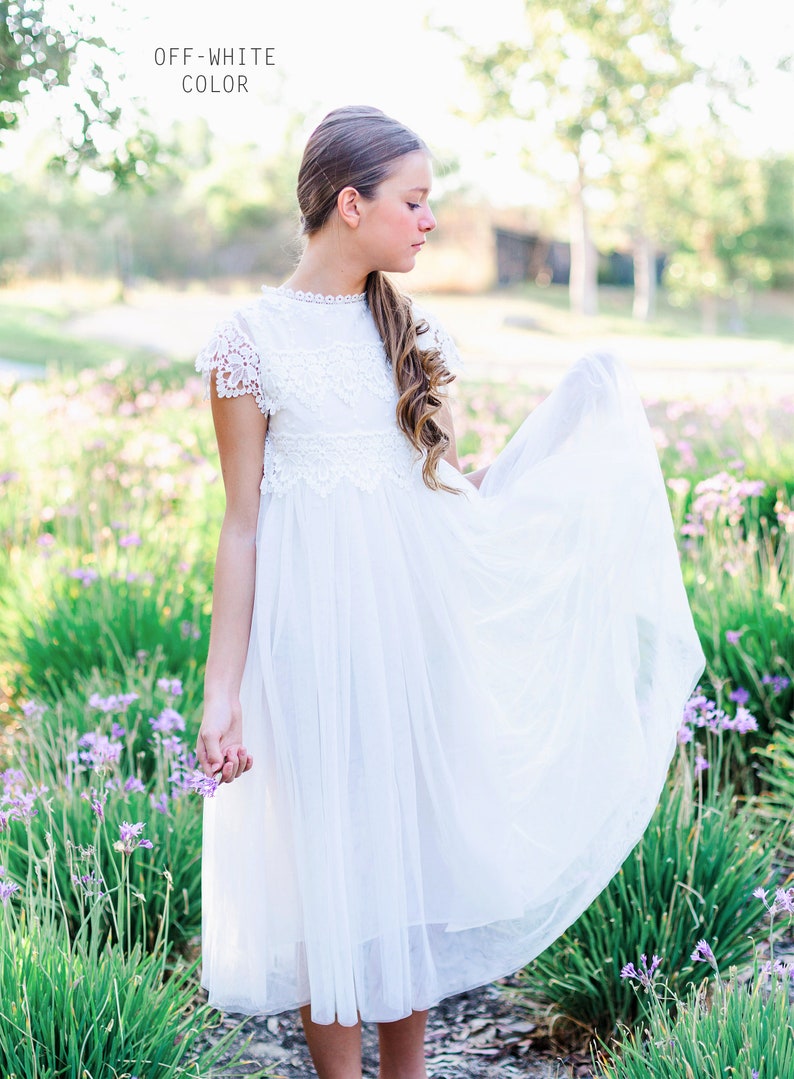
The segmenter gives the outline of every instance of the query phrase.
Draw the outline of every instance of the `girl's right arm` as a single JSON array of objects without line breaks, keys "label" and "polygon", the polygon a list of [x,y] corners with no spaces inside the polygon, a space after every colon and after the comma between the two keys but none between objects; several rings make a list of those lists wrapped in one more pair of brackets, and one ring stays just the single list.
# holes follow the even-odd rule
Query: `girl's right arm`
[{"label": "girl's right arm", "polygon": [[239,694],[252,623],[256,556],[255,545],[267,421],[251,394],[219,398],[213,377],[211,381],[211,402],[226,499],[226,507],[220,534],[214,576],[212,621],[205,677],[204,712],[197,743],[197,756],[204,773],[223,782],[230,782],[250,769],[253,758],[242,743],[242,719]]}]

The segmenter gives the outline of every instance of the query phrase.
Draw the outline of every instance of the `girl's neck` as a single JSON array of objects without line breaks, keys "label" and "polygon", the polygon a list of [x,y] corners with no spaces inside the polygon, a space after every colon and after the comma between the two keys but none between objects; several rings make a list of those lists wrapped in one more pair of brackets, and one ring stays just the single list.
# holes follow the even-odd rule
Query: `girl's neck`
[{"label": "girl's neck", "polygon": [[338,243],[338,237],[323,233],[310,237],[298,265],[293,273],[284,283],[285,287],[298,291],[330,296],[359,294],[365,291],[368,273],[350,250],[345,250],[346,245]]}]

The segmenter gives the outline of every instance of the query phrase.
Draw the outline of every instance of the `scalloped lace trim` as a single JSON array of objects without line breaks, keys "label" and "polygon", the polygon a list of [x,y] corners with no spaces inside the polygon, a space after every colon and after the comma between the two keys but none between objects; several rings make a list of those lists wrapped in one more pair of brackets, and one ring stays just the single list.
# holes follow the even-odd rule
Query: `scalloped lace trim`
[{"label": "scalloped lace trim", "polygon": [[300,290],[294,290],[284,285],[276,287],[266,285],[261,287],[264,293],[275,294],[285,296],[291,299],[307,302],[327,305],[357,303],[366,300],[366,293],[339,295],[327,295]]},{"label": "scalloped lace trim", "polygon": [[285,434],[269,430],[266,439],[264,470],[261,490],[281,495],[302,483],[320,495],[327,496],[345,479],[360,489],[372,493],[386,478],[402,487],[407,486],[412,469],[418,457],[408,440],[398,429],[374,431],[312,434]]},{"label": "scalloped lace trim", "polygon": [[249,393],[253,394],[261,411],[266,414],[275,410],[273,402],[267,397],[260,380],[261,361],[258,353],[250,341],[230,319],[218,325],[211,339],[198,355],[195,362],[195,369],[204,376],[205,390],[209,392],[209,382],[212,370],[216,371],[216,388],[219,397],[236,397]]}]

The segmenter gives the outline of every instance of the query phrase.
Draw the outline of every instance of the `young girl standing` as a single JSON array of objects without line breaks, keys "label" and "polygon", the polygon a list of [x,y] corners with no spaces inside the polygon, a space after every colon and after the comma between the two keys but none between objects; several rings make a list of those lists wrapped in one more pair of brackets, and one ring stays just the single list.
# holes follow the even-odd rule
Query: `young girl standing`
[{"label": "young girl standing", "polygon": [[423,1079],[426,1009],[441,999],[513,972],[545,948],[597,896],[643,832],[659,796],[685,701],[703,670],[703,657],[685,597],[663,480],[642,406],[624,369],[608,357],[590,356],[576,363],[488,469],[465,478],[459,471],[447,391],[457,359],[450,338],[391,284],[384,271],[409,272],[436,223],[430,207],[431,163],[427,148],[414,133],[374,108],[343,108],[330,113],[309,138],[297,183],[306,248],[292,277],[222,323],[196,363],[208,376],[227,502],[216,562],[213,617],[198,754],[204,770],[226,783],[205,815],[203,977],[212,1003],[229,1010],[267,1014],[298,1007],[320,1079],[359,1079],[361,1020],[379,1023],[382,1079]]}]

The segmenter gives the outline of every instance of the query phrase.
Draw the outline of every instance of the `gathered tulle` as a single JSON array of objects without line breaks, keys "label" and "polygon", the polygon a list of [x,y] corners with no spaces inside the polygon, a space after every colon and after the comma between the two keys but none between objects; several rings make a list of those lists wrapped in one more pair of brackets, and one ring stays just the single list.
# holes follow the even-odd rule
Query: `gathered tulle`
[{"label": "gathered tulle", "polygon": [[609,357],[593,355],[576,363],[492,463],[479,491],[445,462],[442,479],[460,493],[428,490],[418,461],[396,481],[386,471],[370,489],[343,471],[330,494],[298,481],[282,492],[263,488],[258,526],[254,616],[241,693],[245,741],[255,756],[254,769],[208,802],[205,813],[203,979],[212,1003],[229,1010],[270,1014],[311,1002],[315,1022],[391,1021],[522,967],[564,931],[605,886],[646,827],[662,789],[684,703],[703,671],[703,658],[685,595],[663,479],[641,402],[624,366]]}]

